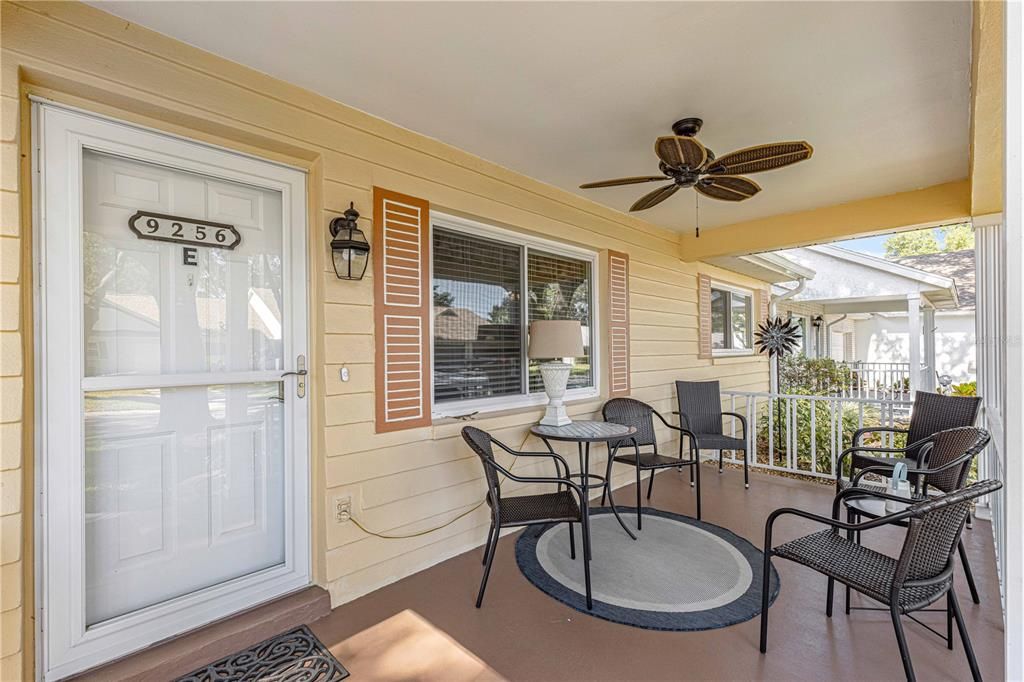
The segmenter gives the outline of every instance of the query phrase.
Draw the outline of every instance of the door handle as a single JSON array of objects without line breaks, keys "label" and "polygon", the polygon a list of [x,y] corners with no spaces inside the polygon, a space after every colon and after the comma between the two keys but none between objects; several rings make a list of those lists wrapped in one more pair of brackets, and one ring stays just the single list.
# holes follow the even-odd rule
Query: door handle
[{"label": "door handle", "polygon": [[[306,369],[306,361],[305,356],[300,354],[297,357],[296,365],[297,369],[293,371],[287,371],[282,374],[281,378],[293,375],[297,377],[296,386],[296,394],[298,398],[304,398],[306,391],[306,382],[304,378],[308,373]],[[283,383],[282,390],[283,392]]]}]

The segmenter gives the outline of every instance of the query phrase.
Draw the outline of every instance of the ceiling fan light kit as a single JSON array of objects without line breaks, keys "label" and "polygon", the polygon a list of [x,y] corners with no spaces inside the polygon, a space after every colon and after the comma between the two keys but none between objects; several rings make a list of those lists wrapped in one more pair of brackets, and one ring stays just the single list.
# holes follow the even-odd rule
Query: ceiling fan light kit
[{"label": "ceiling fan light kit", "polygon": [[669,198],[681,188],[693,188],[700,194],[721,201],[739,202],[751,198],[761,191],[761,187],[755,182],[741,175],[778,169],[811,158],[814,149],[805,141],[791,141],[759,145],[738,150],[719,157],[694,138],[704,124],[701,118],[691,117],[679,120],[671,126],[675,135],[658,137],[655,143],[655,154],[660,159],[659,168],[663,176],[636,176],[581,184],[580,189],[599,188],[668,180],[672,182],[642,196],[629,208],[631,212],[649,209]]}]

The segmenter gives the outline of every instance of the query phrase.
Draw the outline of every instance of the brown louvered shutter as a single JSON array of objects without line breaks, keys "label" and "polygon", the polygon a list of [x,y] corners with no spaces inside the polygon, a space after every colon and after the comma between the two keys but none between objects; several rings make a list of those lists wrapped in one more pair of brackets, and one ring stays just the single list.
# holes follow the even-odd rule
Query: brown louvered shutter
[{"label": "brown louvered shutter", "polygon": [[611,397],[628,395],[630,391],[629,300],[629,255],[624,253],[609,251],[609,358],[610,362],[609,373],[609,393]]},{"label": "brown louvered shutter", "polygon": [[758,318],[751,327],[756,330],[758,326],[768,318],[770,314],[770,290],[766,289],[762,289],[757,292],[758,298],[758,306],[757,310]]},{"label": "brown louvered shutter", "polygon": [[375,305],[376,431],[380,433],[429,425],[431,421],[430,388],[430,308],[431,302],[429,274],[429,202],[374,186],[373,249]]},{"label": "brown louvered shutter", "polygon": [[697,278],[698,290],[698,357],[704,359],[712,358],[711,301],[711,279],[706,275],[699,273]]}]

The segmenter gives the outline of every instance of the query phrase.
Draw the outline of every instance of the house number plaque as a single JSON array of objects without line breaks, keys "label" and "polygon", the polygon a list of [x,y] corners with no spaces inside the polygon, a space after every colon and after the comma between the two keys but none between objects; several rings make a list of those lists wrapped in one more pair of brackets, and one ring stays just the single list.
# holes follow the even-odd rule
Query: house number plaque
[{"label": "house number plaque", "polygon": [[199,220],[176,216],[142,211],[138,211],[129,220],[129,228],[139,238],[174,243],[178,243],[231,250],[237,247],[241,241],[241,235],[233,225]]}]

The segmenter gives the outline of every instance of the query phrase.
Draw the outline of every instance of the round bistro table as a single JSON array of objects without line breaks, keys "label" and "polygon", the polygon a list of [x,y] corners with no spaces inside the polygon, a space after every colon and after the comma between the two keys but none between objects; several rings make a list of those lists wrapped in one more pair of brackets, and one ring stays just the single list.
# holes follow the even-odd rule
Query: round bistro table
[{"label": "round bistro table", "polygon": [[555,453],[549,441],[570,442],[577,443],[581,471],[577,474],[570,474],[570,477],[578,477],[583,494],[583,513],[589,517],[589,492],[591,480],[601,481],[607,494],[612,512],[620,525],[632,539],[636,540],[634,533],[626,526],[615,505],[609,479],[603,476],[589,473],[589,456],[591,443],[607,443],[609,450],[608,457],[613,459],[621,442],[630,438],[637,432],[635,427],[600,421],[576,421],[564,426],[551,426],[538,424],[531,427],[530,432],[542,440],[550,452]]}]

